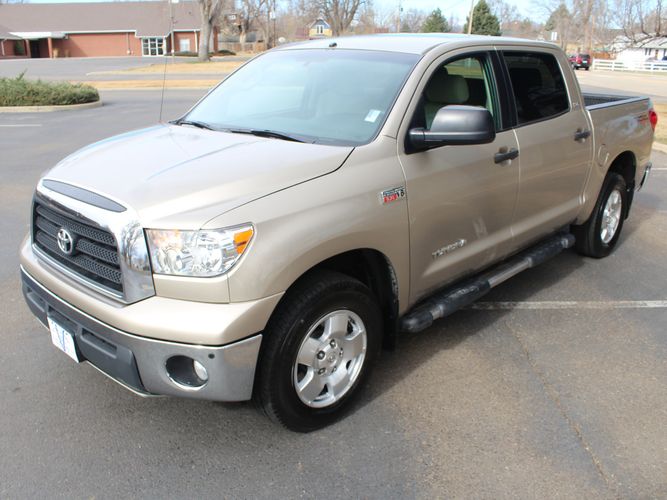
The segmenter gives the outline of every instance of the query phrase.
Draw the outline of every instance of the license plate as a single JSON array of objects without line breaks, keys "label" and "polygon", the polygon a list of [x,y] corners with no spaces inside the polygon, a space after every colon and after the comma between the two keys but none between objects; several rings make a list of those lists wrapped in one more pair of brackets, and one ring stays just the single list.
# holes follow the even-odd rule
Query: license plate
[{"label": "license plate", "polygon": [[78,363],[79,362],[79,358],[77,354],[74,338],[72,334],[51,318],[47,317],[52,341],[55,346],[61,350],[71,358]]}]

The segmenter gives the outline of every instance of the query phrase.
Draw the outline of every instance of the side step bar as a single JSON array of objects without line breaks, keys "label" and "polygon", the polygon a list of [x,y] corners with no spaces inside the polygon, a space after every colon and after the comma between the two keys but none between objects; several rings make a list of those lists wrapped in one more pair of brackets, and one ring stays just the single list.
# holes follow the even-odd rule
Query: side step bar
[{"label": "side step bar", "polygon": [[493,288],[526,269],[532,268],[548,260],[574,245],[575,237],[568,233],[560,233],[519,254],[506,263],[501,264],[492,270],[440,292],[438,292],[400,319],[400,331],[414,333],[428,328],[436,320],[447,316],[481,298]]}]

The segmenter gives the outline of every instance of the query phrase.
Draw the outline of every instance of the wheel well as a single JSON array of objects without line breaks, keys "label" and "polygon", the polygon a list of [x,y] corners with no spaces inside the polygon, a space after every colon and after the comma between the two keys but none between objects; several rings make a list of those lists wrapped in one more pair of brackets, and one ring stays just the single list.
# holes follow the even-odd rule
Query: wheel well
[{"label": "wheel well", "polygon": [[358,280],[365,284],[375,296],[381,309],[384,323],[383,330],[383,345],[391,350],[395,344],[396,336],[398,332],[398,285],[394,270],[386,256],[377,250],[367,249],[357,249],[336,255],[325,260],[305,272],[295,283],[300,281],[302,277],[318,269],[325,269],[345,274]]},{"label": "wheel well", "polygon": [[628,205],[625,212],[625,217],[629,216],[629,210],[633,200],[635,184],[636,166],[636,160],[634,155],[631,151],[626,151],[617,156],[611,164],[608,171],[617,173],[623,177],[626,183],[627,189],[627,193]]}]

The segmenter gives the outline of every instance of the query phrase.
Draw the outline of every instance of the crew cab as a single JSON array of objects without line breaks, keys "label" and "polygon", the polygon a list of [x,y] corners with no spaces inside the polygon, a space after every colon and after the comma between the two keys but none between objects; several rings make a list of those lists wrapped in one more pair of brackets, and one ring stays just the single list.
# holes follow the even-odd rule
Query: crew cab
[{"label": "crew cab", "polygon": [[34,191],[31,229],[21,248],[22,287],[28,306],[49,330],[53,344],[76,361],[88,363],[137,394],[178,396],[219,401],[257,400],[268,416],[295,431],[309,431],[327,425],[349,408],[384,345],[391,348],[403,332],[416,332],[475,300],[505,280],[573,246],[585,257],[606,257],[617,244],[635,194],[647,181],[656,115],[648,98],[582,94],[566,55],[553,44],[506,38],[456,35],[381,35],[317,40],[278,48],[257,56],[228,77],[178,120],[110,138],[76,151],[45,174]]}]

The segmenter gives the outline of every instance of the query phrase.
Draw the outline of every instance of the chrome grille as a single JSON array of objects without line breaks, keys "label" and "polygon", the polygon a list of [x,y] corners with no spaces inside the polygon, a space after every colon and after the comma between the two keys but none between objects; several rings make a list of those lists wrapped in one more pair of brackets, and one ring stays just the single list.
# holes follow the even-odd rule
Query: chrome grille
[{"label": "chrome grille", "polygon": [[[123,294],[123,284],[116,241],[113,235],[109,232],[93,225],[75,214],[49,206],[36,197],[33,206],[32,233],[33,243],[39,250],[58,263],[78,275],[119,294]],[[66,229],[74,238],[74,251],[69,255],[60,250],[57,240],[57,233],[62,228]]]}]

